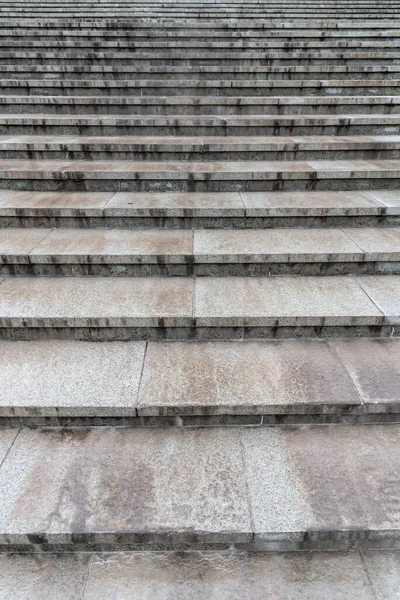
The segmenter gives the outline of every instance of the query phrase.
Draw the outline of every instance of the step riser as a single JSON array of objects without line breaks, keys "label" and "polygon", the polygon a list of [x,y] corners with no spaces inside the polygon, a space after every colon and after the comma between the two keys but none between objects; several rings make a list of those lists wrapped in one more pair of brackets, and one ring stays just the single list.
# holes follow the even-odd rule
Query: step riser
[{"label": "step riser", "polygon": [[0,119],[0,135],[47,135],[51,136],[64,135],[89,136],[172,136],[258,136],[288,136],[315,136],[388,135],[400,135],[400,126],[385,124],[356,124],[315,126],[299,125],[255,125],[251,126],[241,125],[209,125],[197,124],[190,126],[175,124],[168,125],[164,124],[156,125],[130,125],[122,124],[118,126],[74,125],[72,119],[70,124],[61,125],[39,124],[2,124]]},{"label": "step riser", "polygon": [[[84,83],[71,86],[57,85],[53,82],[46,86],[36,85],[19,85],[13,86],[5,85],[0,78],[0,95],[37,96],[100,96],[107,97],[120,96],[187,96],[191,97],[211,95],[220,97],[255,96],[267,97],[272,96],[307,96],[311,95],[323,97],[330,96],[363,96],[400,95],[400,84],[379,86],[373,85],[357,86],[347,86],[335,85],[323,87],[317,86],[286,87],[274,86],[254,86],[250,85],[237,87],[225,86],[201,86],[183,87],[180,82],[176,82],[176,87],[164,87],[161,81],[157,86],[137,87],[133,86],[117,85],[112,87],[108,86],[88,87]],[[27,112],[31,113],[33,106]],[[46,105],[46,112],[48,112],[48,105]]]},{"label": "step riser", "polygon": [[101,327],[89,324],[85,327],[61,327],[53,326],[31,327],[0,327],[0,340],[28,341],[35,340],[115,341],[126,341],[209,340],[259,340],[293,339],[360,338],[388,338],[400,336],[400,326],[385,325],[381,326],[362,325],[354,326],[300,326],[264,327],[260,326],[252,327],[188,327],[184,328],[160,327]]},{"label": "step riser", "polygon": [[0,216],[0,228],[12,227],[13,228],[102,228],[106,227],[115,228],[162,228],[185,229],[214,229],[223,228],[252,229],[287,228],[314,228],[347,227],[395,227],[400,226],[400,216],[382,216],[368,215],[366,216],[280,217],[241,217],[237,218],[233,217],[131,217],[56,217],[36,216],[32,217],[14,216]]},{"label": "step riser", "polygon": [[37,150],[0,150],[0,159],[53,160],[102,160],[109,161],[116,160],[149,161],[226,161],[249,160],[253,161],[262,160],[294,161],[321,160],[377,160],[400,159],[400,143],[397,149],[379,149],[362,150],[317,150],[287,151],[253,151],[249,150],[215,151],[201,148],[184,151],[171,151],[143,150],[122,152],[105,150],[101,151],[93,150],[89,147],[82,150],[65,151]]},{"label": "step riser", "polygon": [[103,179],[99,176],[95,179],[91,179],[89,174],[80,174],[75,178],[67,174],[56,173],[53,178],[27,178],[23,175],[16,174],[11,178],[0,179],[0,190],[40,191],[107,192],[127,191],[138,192],[238,192],[277,191],[329,191],[391,189],[400,189],[400,174],[395,178],[391,176],[376,178],[351,178],[323,179],[319,180],[311,178],[282,180],[279,176],[274,179],[252,179],[249,172],[245,178],[226,179],[210,180],[195,180],[191,173],[187,173],[187,179],[175,179],[166,177],[153,179],[127,179],[118,177]]},{"label": "step riser", "polygon": [[311,56],[307,58],[302,58],[288,55],[281,58],[231,58],[221,57],[199,58],[191,57],[189,53],[184,53],[183,57],[172,57],[158,58],[157,56],[145,58],[134,56],[130,58],[64,58],[56,57],[42,58],[38,57],[10,58],[1,58],[2,65],[17,66],[21,65],[21,60],[27,61],[30,67],[43,65],[58,66],[62,61],[62,65],[76,67],[107,66],[111,67],[136,65],[142,67],[161,66],[181,67],[204,67],[213,66],[244,67],[249,68],[265,66],[328,66],[354,66],[365,67],[369,66],[400,65],[400,55],[396,52],[393,58],[383,58],[379,55],[373,55],[362,58],[353,58],[349,56],[339,57],[325,57]]},{"label": "step riser", "polygon": [[191,264],[164,264],[167,258],[162,256],[158,257],[160,264],[147,264],[144,258],[142,264],[120,264],[116,261],[111,264],[48,264],[18,264],[18,257],[0,256],[0,261],[4,263],[8,261],[13,264],[0,264],[0,276],[75,277],[83,276],[120,277],[143,277],[156,276],[171,277],[175,276],[220,277],[232,276],[237,277],[263,277],[279,275],[325,276],[344,275],[352,274],[357,275],[400,275],[400,256],[398,261],[354,262],[336,262],[284,263],[258,262],[223,264],[219,263]]},{"label": "step riser", "polygon": [[86,104],[58,104],[50,103],[30,102],[25,105],[21,103],[5,103],[0,101],[0,114],[14,114],[78,115],[104,115],[108,116],[121,115],[127,116],[146,115],[162,116],[166,115],[177,116],[207,116],[214,115],[218,116],[229,115],[275,115],[279,116],[306,115],[386,115],[400,115],[400,104],[390,104],[390,97],[388,103],[376,104],[355,104],[350,102],[346,104],[341,103],[336,105],[323,103],[319,105],[305,104],[270,105],[266,104],[246,104],[244,99],[242,104],[234,103],[230,106],[221,104],[202,105],[200,106],[195,103],[188,103],[188,105],[175,104],[171,105],[148,103],[122,105],[116,102],[110,105],[84,103]]}]

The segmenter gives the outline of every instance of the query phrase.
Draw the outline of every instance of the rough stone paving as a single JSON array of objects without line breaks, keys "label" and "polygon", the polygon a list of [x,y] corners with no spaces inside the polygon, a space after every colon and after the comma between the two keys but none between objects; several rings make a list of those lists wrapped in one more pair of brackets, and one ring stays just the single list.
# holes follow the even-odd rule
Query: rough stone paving
[{"label": "rough stone paving", "polygon": [[399,600],[400,587],[400,0],[162,0],[2,0],[0,7],[0,598],[6,600],[204,600],[322,600]]}]

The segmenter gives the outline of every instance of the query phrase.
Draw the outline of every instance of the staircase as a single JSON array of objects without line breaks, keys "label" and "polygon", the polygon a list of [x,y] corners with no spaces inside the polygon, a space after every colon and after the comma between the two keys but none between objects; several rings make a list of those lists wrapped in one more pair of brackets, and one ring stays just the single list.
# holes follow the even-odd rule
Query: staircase
[{"label": "staircase", "polygon": [[322,600],[396,600],[400,590],[400,35],[400,0],[278,0],[118,0],[2,0],[0,7],[0,557],[0,597],[9,600],[189,599],[236,600]]}]

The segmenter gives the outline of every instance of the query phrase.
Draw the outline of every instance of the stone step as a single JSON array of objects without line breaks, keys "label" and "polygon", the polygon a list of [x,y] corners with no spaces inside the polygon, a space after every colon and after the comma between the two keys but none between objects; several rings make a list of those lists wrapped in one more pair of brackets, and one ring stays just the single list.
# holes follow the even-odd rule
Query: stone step
[{"label": "stone step", "polygon": [[[398,422],[400,410],[399,384],[400,380],[400,339],[381,340],[361,339],[331,340],[229,341],[196,342],[89,342],[56,340],[0,342],[0,361],[3,385],[0,390],[0,428],[22,428],[105,426],[157,427],[294,425],[317,424],[364,424]],[[382,371],[386,379],[382,385]]]},{"label": "stone step", "polygon": [[[238,20],[242,17],[252,19],[265,18],[266,12],[263,8],[257,11],[247,9],[230,11],[195,9],[190,10],[184,9],[151,9],[115,10],[81,10],[61,8],[57,10],[51,10],[47,9],[41,10],[29,8],[2,8],[0,12],[7,18],[37,20],[38,18],[67,19],[80,18],[85,19],[89,18],[106,19],[110,20],[115,18],[124,19],[152,18],[169,19],[175,18],[182,19],[201,20],[205,18],[216,20]],[[286,11],[278,10],[268,10],[268,19],[281,19],[285,17],[289,19],[299,19],[303,20],[320,18],[333,19],[340,17],[343,13],[343,9],[333,10],[315,9],[306,10],[296,10],[290,9]],[[363,9],[354,11],[346,9],[347,18],[364,23],[366,19],[375,20],[381,16],[381,11],[375,12]],[[387,16],[397,17],[399,10],[386,10]]]},{"label": "stone step", "polygon": [[256,229],[290,227],[297,228],[400,226],[400,191],[340,192],[315,192],[215,193],[134,193],[46,192],[0,190],[0,227],[52,227],[87,228],[97,227],[128,228],[184,228],[188,229],[209,228],[251,228]]},{"label": "stone step", "polygon": [[137,65],[151,67],[156,60],[158,65],[173,66],[239,66],[251,67],[256,66],[284,66],[303,65],[315,66],[356,65],[360,66],[383,65],[400,65],[400,51],[395,51],[359,51],[339,52],[329,51],[294,51],[283,52],[275,51],[253,52],[243,51],[239,53],[222,51],[202,52],[189,52],[181,50],[155,51],[153,52],[99,52],[69,51],[51,52],[19,51],[8,52],[0,50],[0,61],[5,65],[21,65],[22,60],[27,62],[29,66],[54,64],[59,65],[130,66],[133,62]]},{"label": "stone step", "polygon": [[212,600],[231,600],[236,597],[257,600],[269,597],[279,600],[295,597],[301,599],[323,597],[338,600],[372,600],[376,599],[396,600],[400,553],[395,551],[382,552],[366,551],[361,554],[356,552],[302,553],[290,554],[235,551],[198,551],[115,553],[42,554],[39,565],[36,555],[6,554],[0,555],[0,566],[2,573],[4,596],[11,599],[16,589],[25,590],[29,598],[44,598],[54,595],[58,598],[79,598],[83,600],[97,600],[103,596],[123,600],[143,600],[146,596],[160,600],[167,600],[172,597],[181,600],[206,597]]},{"label": "stone step", "polygon": [[64,229],[24,228],[0,229],[0,275],[9,275],[126,276],[260,276],[292,274],[308,275],[367,274],[400,274],[400,228],[348,228],[344,229],[213,229],[198,229],[193,232],[187,229]]},{"label": "stone step", "polygon": [[383,114],[299,115],[172,115],[84,115],[62,115],[26,113],[22,114],[4,114],[0,115],[0,136],[46,135],[51,136],[67,135],[80,136],[177,136],[206,137],[245,136],[320,136],[369,136],[373,135],[396,136],[400,133],[400,118],[398,114]]},{"label": "stone step", "polygon": [[98,96],[105,97],[153,96],[164,95],[169,97],[180,96],[236,97],[241,96],[302,96],[324,97],[339,96],[391,96],[400,92],[400,79],[384,80],[380,79],[328,80],[237,80],[153,79],[122,80],[104,79],[93,80],[75,79],[0,79],[0,95],[37,96],[88,96],[93,97]]},{"label": "stone step", "polygon": [[170,191],[193,192],[270,191],[299,191],[304,190],[325,191],[391,189],[400,189],[400,160],[378,160],[364,161],[360,160],[270,161],[199,161],[122,161],[0,160],[0,189],[7,189],[46,191],[148,191],[166,192]]},{"label": "stone step", "polygon": [[134,137],[128,136],[112,137],[36,136],[0,136],[0,159],[26,159],[45,160],[49,159],[84,160],[124,160],[167,161],[274,160],[282,161],[335,160],[380,160],[400,158],[400,135],[384,136],[324,136],[296,137],[274,136],[264,137],[255,135],[250,137],[231,136],[189,137]]},{"label": "stone step", "polygon": [[129,76],[138,79],[151,79],[156,74],[158,79],[174,80],[179,79],[192,79],[212,81],[224,79],[253,81],[285,81],[295,79],[304,81],[318,77],[328,79],[333,76],[343,81],[358,79],[386,80],[391,73],[393,78],[397,78],[400,71],[400,65],[380,65],[366,66],[358,65],[300,66],[254,66],[250,67],[211,65],[207,66],[186,66],[176,65],[139,67],[130,65],[116,66],[93,65],[89,66],[75,65],[33,65],[29,63],[23,64],[19,63],[15,65],[0,65],[0,78],[17,80],[43,77],[43,79],[62,78],[70,78],[71,74],[76,79],[99,79],[99,74],[105,76],[111,80],[126,80]]},{"label": "stone step", "polygon": [[395,500],[399,465],[400,426],[367,426],[349,427],[229,429],[142,429],[120,428],[62,431],[0,431],[3,460],[0,471],[1,524],[0,539],[3,551],[113,550],[233,550],[337,550],[396,549],[399,545],[399,516]]},{"label": "stone step", "polygon": [[228,115],[236,116],[247,115],[276,115],[289,117],[299,115],[345,115],[400,115],[400,96],[332,96],[328,97],[300,96],[238,96],[240,97],[207,95],[201,96],[118,96],[114,97],[94,96],[50,96],[0,95],[0,115],[9,114],[71,115],[95,116],[108,115],[114,116],[119,115],[135,116],[142,115],[167,115],[180,116],[215,115],[219,116]]},{"label": "stone step", "polygon": [[95,341],[189,339],[239,339],[299,337],[390,337],[400,335],[400,277],[395,275],[365,275],[361,276],[309,277],[290,276],[260,277],[73,277],[4,277],[0,282],[0,339],[30,340],[35,339],[73,339]]}]

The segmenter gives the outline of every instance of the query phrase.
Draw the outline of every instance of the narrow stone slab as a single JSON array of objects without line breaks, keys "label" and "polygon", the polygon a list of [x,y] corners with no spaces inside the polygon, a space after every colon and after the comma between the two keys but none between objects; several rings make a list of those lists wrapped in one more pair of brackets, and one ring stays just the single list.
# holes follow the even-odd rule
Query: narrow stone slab
[{"label": "narrow stone slab", "polygon": [[358,406],[360,402],[349,377],[332,350],[325,342],[303,341],[259,342],[214,342],[192,343],[183,342],[149,343],[141,382],[138,409],[139,416],[149,416],[235,414],[328,413],[346,411],[353,406]]},{"label": "narrow stone slab", "polygon": [[[358,245],[350,240],[348,236],[339,229],[321,230],[316,229],[240,230],[222,229],[218,230],[195,230],[194,235],[194,260],[199,263],[230,262],[234,263],[245,262],[306,262],[325,261],[334,262],[363,260],[363,254]],[[399,259],[400,257],[400,241],[397,246]]]},{"label": "narrow stone slab", "polygon": [[399,512],[393,499],[397,494],[400,469],[400,455],[398,451],[400,439],[400,427],[359,426],[345,427],[290,429],[265,428],[241,431],[255,531],[255,542],[261,547],[278,548],[280,542],[290,543],[292,548],[315,549],[322,547],[334,549],[338,547],[356,549],[373,540],[389,547],[400,544],[399,527]]},{"label": "narrow stone slab", "polygon": [[102,209],[113,194],[112,193],[92,192],[81,193],[77,192],[38,192],[32,191],[26,192],[22,192],[10,190],[0,190],[0,215],[4,216],[11,215],[15,215],[17,211],[22,211],[24,215],[43,216],[51,215],[56,216],[103,216]]},{"label": "narrow stone slab", "polygon": [[0,596],[9,600],[40,600],[44,598],[57,598],[61,600],[82,600],[90,562],[92,558],[90,554],[84,553],[55,555],[51,554],[34,555],[24,554],[4,554],[0,555],[0,567],[2,575],[0,581]]},{"label": "narrow stone slab", "polygon": [[192,322],[192,293],[193,281],[189,278],[89,278],[7,278],[0,284],[0,326],[5,327],[157,327],[161,326],[166,327],[190,326]]},{"label": "narrow stone slab", "polygon": [[[144,229],[140,230],[128,229],[98,229],[58,229],[54,230],[30,252],[30,261],[38,264],[57,263],[157,263],[161,260],[166,263],[186,263],[186,257],[193,255],[193,233],[189,230]],[[0,234],[0,254],[2,250]]]},{"label": "narrow stone slab", "polygon": [[366,552],[363,556],[364,567],[370,579],[372,588],[375,595],[376,600],[397,600],[399,595],[400,583],[400,557],[399,553],[393,552]]},{"label": "narrow stone slab", "polygon": [[28,264],[29,260],[28,255],[31,250],[35,247],[51,233],[51,230],[45,229],[24,229],[0,228],[0,264],[12,262]]},{"label": "narrow stone slab", "polygon": [[332,343],[343,364],[350,375],[360,397],[363,403],[370,412],[388,412],[398,410],[400,399],[400,339],[384,340],[359,340],[336,340]]},{"label": "narrow stone slab", "polygon": [[136,406],[145,348],[145,342],[132,342],[128,344],[113,342],[108,344],[66,341],[47,340],[28,342],[14,342],[0,341],[0,368],[2,375],[2,384],[0,388],[0,416],[21,416],[30,417],[39,416],[84,417],[119,416],[136,416]]},{"label": "narrow stone slab", "polygon": [[[97,600],[103,595],[121,600],[142,600],[146,598],[190,600],[207,597],[211,600],[265,600],[269,598],[276,600],[331,598],[337,600],[375,600],[359,553],[344,554],[338,553],[306,553],[288,554],[231,552],[191,552],[178,554],[170,553],[143,553],[108,555],[94,555],[90,568],[84,600]],[[380,586],[380,579],[385,576],[386,567],[382,564],[378,566],[375,579],[378,587],[384,591],[384,581]],[[384,600],[394,600],[395,596],[388,596]]]},{"label": "narrow stone slab", "polygon": [[346,228],[346,233],[350,238],[360,248],[365,252],[363,260],[370,261],[399,260],[400,240],[400,228]]},{"label": "narrow stone slab", "polygon": [[0,470],[0,530],[0,543],[5,544],[29,544],[33,542],[63,545],[80,540],[84,547],[89,543],[104,543],[118,546],[122,543],[171,545],[204,543],[251,542],[251,527],[245,479],[238,431],[228,429],[220,430],[114,429],[103,430],[61,431],[22,431]]},{"label": "narrow stone slab", "polygon": [[370,197],[378,201],[388,208],[386,210],[387,214],[400,215],[400,190],[391,191],[389,190],[387,191],[384,190],[380,191],[368,191],[367,194]]},{"label": "narrow stone slab", "polygon": [[[275,326],[294,325],[317,326],[326,325],[347,326],[359,324],[374,325],[383,324],[383,313],[368,297],[353,278],[341,277],[294,277],[246,278],[197,278],[194,315],[198,326]],[[381,284],[373,277],[376,287]]]},{"label": "narrow stone slab", "polygon": [[[379,202],[370,198],[365,192],[357,191],[352,192],[348,191],[344,192],[337,191],[333,192],[305,192],[266,192],[240,193],[246,208],[246,215],[250,217],[279,216],[337,216],[345,214],[349,216],[359,215],[382,214],[383,208]],[[397,201],[400,207],[400,194]]]},{"label": "narrow stone slab", "polygon": [[368,276],[358,276],[357,280],[373,301],[385,314],[388,323],[395,325],[400,324],[400,280],[395,276],[387,276],[379,278]]}]

